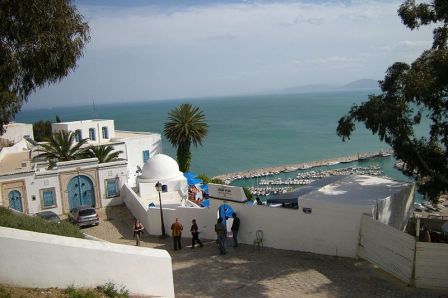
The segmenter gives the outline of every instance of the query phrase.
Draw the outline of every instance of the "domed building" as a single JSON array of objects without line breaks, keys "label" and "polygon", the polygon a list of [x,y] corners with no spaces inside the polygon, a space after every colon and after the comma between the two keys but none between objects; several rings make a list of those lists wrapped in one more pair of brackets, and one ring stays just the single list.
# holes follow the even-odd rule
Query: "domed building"
[{"label": "domed building", "polygon": [[179,169],[177,162],[172,158],[163,154],[157,154],[148,160],[143,166],[141,175],[137,177],[136,183],[141,197],[146,202],[149,198],[149,203],[153,202],[154,204],[158,205],[158,194],[155,186],[158,181],[163,185],[163,202],[171,201],[173,203],[180,203],[183,197],[187,195],[188,189],[187,180]]}]

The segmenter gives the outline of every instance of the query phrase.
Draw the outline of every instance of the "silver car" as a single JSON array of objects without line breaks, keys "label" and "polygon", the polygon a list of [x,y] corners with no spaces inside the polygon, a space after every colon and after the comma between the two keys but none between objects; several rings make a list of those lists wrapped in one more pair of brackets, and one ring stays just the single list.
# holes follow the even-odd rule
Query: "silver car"
[{"label": "silver car", "polygon": [[81,227],[84,226],[98,225],[99,223],[99,217],[97,213],[95,208],[88,206],[79,206],[81,207],[74,208],[70,211],[69,215],[69,219],[71,222],[76,224]]}]

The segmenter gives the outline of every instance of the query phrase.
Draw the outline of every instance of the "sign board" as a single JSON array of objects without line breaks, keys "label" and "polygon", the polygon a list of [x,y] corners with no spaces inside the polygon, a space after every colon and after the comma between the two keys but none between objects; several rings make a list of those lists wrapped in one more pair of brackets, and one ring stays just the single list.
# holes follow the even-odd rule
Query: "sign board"
[{"label": "sign board", "polygon": [[242,187],[230,186],[226,185],[209,183],[208,185],[209,189],[209,195],[211,198],[218,199],[233,201],[240,202],[244,202],[247,200],[246,196]]}]

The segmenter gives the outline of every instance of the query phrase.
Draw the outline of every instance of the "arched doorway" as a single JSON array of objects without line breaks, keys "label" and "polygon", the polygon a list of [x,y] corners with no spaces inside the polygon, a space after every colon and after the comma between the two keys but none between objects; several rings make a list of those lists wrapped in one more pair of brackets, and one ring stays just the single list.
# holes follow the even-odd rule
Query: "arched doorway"
[{"label": "arched doorway", "polygon": [[95,196],[93,183],[89,177],[83,175],[79,175],[72,178],[69,182],[67,186],[68,199],[69,203],[69,210],[81,206],[88,206],[95,207]]},{"label": "arched doorway", "polygon": [[23,212],[22,202],[21,198],[21,194],[20,192],[16,190],[11,190],[8,195],[9,201],[9,206],[10,208],[18,211]]}]

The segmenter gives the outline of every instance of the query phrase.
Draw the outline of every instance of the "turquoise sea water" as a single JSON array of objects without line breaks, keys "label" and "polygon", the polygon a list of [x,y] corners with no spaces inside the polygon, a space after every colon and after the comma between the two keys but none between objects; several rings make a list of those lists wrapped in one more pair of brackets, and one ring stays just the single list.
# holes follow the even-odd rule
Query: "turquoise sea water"
[{"label": "turquoise sea water", "polygon": [[[193,150],[193,159],[191,171],[198,173],[205,173],[210,176],[231,172],[270,166],[311,161],[355,154],[359,152],[378,151],[389,147],[360,125],[350,141],[344,142],[336,135],[337,120],[347,112],[353,103],[359,103],[367,100],[367,95],[376,91],[374,90],[278,95],[248,96],[159,101],[102,105],[96,105],[95,113],[92,106],[21,111],[16,118],[17,122],[31,122],[39,120],[54,120],[56,113],[65,121],[99,118],[115,120],[115,129],[124,130],[147,131],[162,133],[168,111],[181,103],[188,102],[200,107],[206,114],[209,127],[209,134],[201,147]],[[392,168],[393,158],[369,161],[373,164],[382,164],[387,175],[400,180],[406,179],[402,174]],[[163,143],[163,152],[175,158],[175,151],[164,138]]]}]

